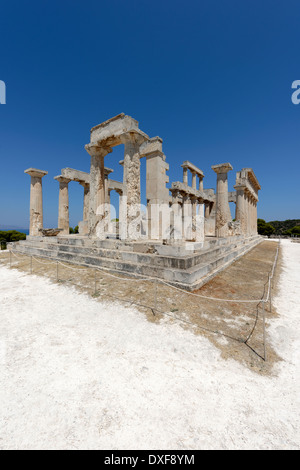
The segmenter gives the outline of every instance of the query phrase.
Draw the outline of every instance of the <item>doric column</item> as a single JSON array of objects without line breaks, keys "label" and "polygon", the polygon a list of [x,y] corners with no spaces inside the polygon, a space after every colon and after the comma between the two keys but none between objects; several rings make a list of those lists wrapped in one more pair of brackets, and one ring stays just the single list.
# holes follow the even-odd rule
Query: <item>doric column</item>
[{"label": "doric column", "polygon": [[247,231],[246,221],[247,217],[245,203],[245,186],[239,186],[237,185],[233,187],[236,189],[236,211],[235,216],[236,220],[240,222],[242,235],[247,233]]},{"label": "doric column", "polygon": [[197,174],[194,172],[192,172],[192,189],[197,190]]},{"label": "doric column", "polygon": [[127,238],[127,215],[126,198],[125,194],[126,192],[124,189],[125,187],[124,182],[125,184],[124,175],[124,160],[122,160],[118,163],[123,167],[123,192],[119,192],[119,238],[123,240]]},{"label": "doric column", "polygon": [[189,195],[185,194],[183,197],[183,239],[186,240],[191,241],[193,240],[192,227],[192,206],[191,199]]},{"label": "doric column", "polygon": [[210,217],[212,207],[212,203],[210,202],[206,202],[205,205],[204,215],[205,219],[209,219]]},{"label": "doric column", "polygon": [[59,182],[59,200],[58,223],[58,228],[63,229],[61,233],[63,235],[69,235],[69,198],[68,185],[71,180],[62,176],[58,176],[53,178]]},{"label": "doric column", "polygon": [[199,236],[199,232],[198,234],[200,228],[198,222],[197,212],[198,204],[198,198],[196,197],[191,197],[192,211],[192,238],[191,236],[192,241],[198,241]]},{"label": "doric column", "polygon": [[198,175],[199,181],[199,191],[203,192],[204,191],[204,187],[203,183],[204,175]]},{"label": "doric column", "polygon": [[258,232],[257,231],[257,201],[258,203],[257,199],[255,202],[254,215],[255,219],[254,228],[254,233],[256,236]]},{"label": "doric column", "polygon": [[166,173],[169,169],[169,166],[166,162],[166,157],[162,150],[162,139],[158,137],[154,137],[145,142],[140,148],[140,153],[141,157],[146,157],[146,196],[147,204],[148,226],[148,237],[152,240],[157,240],[162,239],[169,234],[170,226],[170,221],[168,222],[170,215],[169,210],[169,190],[167,187],[167,183],[169,182],[169,178]]},{"label": "doric column", "polygon": [[144,133],[135,131],[123,135],[121,139],[125,147],[124,154],[123,194],[124,201],[122,202],[126,204],[126,216],[127,220],[126,237],[132,240],[138,240],[141,236],[141,201],[140,178],[140,146],[146,139]]},{"label": "doric column", "polygon": [[84,193],[83,212],[83,222],[88,222],[89,217],[89,213],[90,195],[90,183],[80,182],[84,189]]},{"label": "doric column", "polygon": [[217,183],[216,206],[216,237],[227,237],[229,234],[229,230],[228,223],[232,220],[231,215],[230,208],[228,200],[228,177],[227,172],[233,169],[230,163],[223,164],[212,166],[212,168],[217,174]]},{"label": "doric column", "polygon": [[250,233],[252,236],[253,232],[253,198],[251,194],[250,199]]},{"label": "doric column", "polygon": [[252,235],[255,235],[256,233],[256,222],[255,211],[256,201],[254,196],[253,195],[252,202]]},{"label": "doric column", "polygon": [[109,174],[113,172],[113,170],[109,168],[105,168],[104,173],[105,171],[105,216],[107,223],[107,231],[110,233],[112,231],[111,218],[111,209],[110,204],[111,202],[110,197],[109,182],[108,178]]},{"label": "doric column", "polygon": [[37,236],[41,235],[38,230],[43,228],[43,205],[42,182],[42,178],[48,174],[48,172],[32,168],[28,168],[30,169],[25,170],[25,173],[31,175],[30,207],[30,236]]},{"label": "doric column", "polygon": [[188,185],[188,170],[187,168],[183,168],[183,183],[187,185]]},{"label": "doric column", "polygon": [[254,226],[254,221],[255,223],[254,217],[254,213],[255,201],[253,196],[252,198],[252,202],[251,200],[252,206],[252,211],[251,209],[252,217],[252,230],[251,232],[253,236],[254,234],[255,229]]},{"label": "doric column", "polygon": [[101,239],[105,239],[106,228],[105,225],[105,180],[104,159],[107,154],[112,152],[112,148],[106,148],[91,144],[85,146],[86,151],[90,154],[91,158],[90,183],[90,194],[89,217],[89,236]]},{"label": "doric column", "polygon": [[172,198],[170,224],[170,237],[171,243],[182,239],[182,210],[180,202],[181,202],[180,195],[179,191],[175,190],[172,190]]},{"label": "doric column", "polygon": [[247,192],[245,195],[245,211],[247,215],[247,235],[250,235],[251,233],[251,216],[250,199],[250,194],[247,190]]}]

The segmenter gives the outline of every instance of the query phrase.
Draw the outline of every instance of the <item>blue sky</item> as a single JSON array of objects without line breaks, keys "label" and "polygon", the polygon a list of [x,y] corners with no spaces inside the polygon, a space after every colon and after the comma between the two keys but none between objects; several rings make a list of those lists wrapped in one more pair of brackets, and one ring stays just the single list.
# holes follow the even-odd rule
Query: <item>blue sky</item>
[{"label": "blue sky", "polygon": [[[57,227],[58,183],[52,179],[66,166],[89,172],[90,158],[84,149],[91,127],[121,112],[131,115],[139,121],[141,129],[152,137],[158,135],[164,139],[164,149],[170,168],[170,182],[183,178],[180,166],[187,159],[201,168],[205,173],[204,188],[216,187],[216,177],[210,165],[229,161],[235,169],[229,175],[230,188],[234,185],[235,173],[243,167],[253,167],[262,187],[257,215],[265,220],[300,218],[299,202],[300,198],[299,170],[300,140],[300,105],[291,104],[292,82],[300,79],[299,45],[300,41],[300,2],[292,0],[236,0],[182,1],[172,0],[108,1],[74,0],[0,1],[0,80],[5,81],[7,89],[7,105],[0,105],[0,195],[1,199],[0,224],[28,227],[30,178],[23,171],[31,166],[50,172],[44,180],[44,226]],[[70,185],[70,207],[71,225],[75,226],[82,217],[83,190],[76,182]],[[118,164],[124,150],[120,147],[107,157],[105,165],[115,169],[114,179],[122,180],[121,168]],[[142,177],[146,173],[142,163]]]}]

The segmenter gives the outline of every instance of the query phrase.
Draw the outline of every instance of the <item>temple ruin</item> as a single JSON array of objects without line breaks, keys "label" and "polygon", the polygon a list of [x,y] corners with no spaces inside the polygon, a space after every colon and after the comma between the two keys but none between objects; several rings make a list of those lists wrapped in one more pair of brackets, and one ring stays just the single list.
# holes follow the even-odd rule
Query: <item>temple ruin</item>
[{"label": "temple ruin", "polygon": [[[26,241],[22,241],[14,245],[14,250],[26,254],[74,262],[80,265],[95,266],[130,275],[161,279],[190,290],[196,289],[222,269],[254,247],[261,239],[257,234],[257,214],[258,192],[261,188],[252,169],[244,168],[236,173],[236,183],[232,192],[228,191],[228,172],[234,170],[229,162],[211,166],[216,175],[216,189],[205,189],[205,176],[200,168],[190,161],[184,161],[182,165],[182,180],[169,183],[168,171],[169,167],[163,149],[163,140],[159,137],[151,138],[139,128],[138,122],[130,116],[121,114],[92,128],[89,142],[85,147],[90,159],[90,173],[68,168],[62,169],[60,174],[54,178],[59,184],[58,226],[56,236],[48,237],[43,230],[43,206],[42,179],[48,172],[31,168],[25,171],[31,178],[30,213],[30,234]],[[78,183],[83,187],[83,212],[78,235],[69,235],[69,185],[72,181]],[[117,163],[123,167],[123,182],[112,179],[111,156],[114,146],[124,145],[124,159]],[[119,217],[117,222],[111,220],[111,190],[119,194],[119,207],[115,209]],[[146,181],[141,181],[141,158],[146,158]],[[142,206],[141,195],[141,184],[146,186],[146,205]],[[230,202],[236,203],[235,220],[231,217]],[[189,173],[192,183],[189,187]]]}]

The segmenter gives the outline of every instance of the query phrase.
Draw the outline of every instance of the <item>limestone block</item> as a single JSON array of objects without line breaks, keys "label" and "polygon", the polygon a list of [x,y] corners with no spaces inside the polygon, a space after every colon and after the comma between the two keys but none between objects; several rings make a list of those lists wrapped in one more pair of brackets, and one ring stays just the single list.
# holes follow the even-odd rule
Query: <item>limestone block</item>
[{"label": "limestone block", "polygon": [[122,113],[96,126],[91,129],[91,134],[90,143],[96,143],[101,142],[107,146],[111,147],[122,144],[121,137],[122,135],[131,131],[138,130],[138,122],[133,118]]}]

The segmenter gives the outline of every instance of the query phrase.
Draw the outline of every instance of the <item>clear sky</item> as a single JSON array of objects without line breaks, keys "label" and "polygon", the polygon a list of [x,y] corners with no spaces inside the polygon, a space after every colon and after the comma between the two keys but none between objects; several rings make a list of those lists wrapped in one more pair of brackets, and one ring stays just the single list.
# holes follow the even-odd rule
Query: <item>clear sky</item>
[{"label": "clear sky", "polygon": [[[205,172],[204,188],[216,187],[216,176],[210,165],[229,161],[235,169],[229,175],[230,189],[234,184],[236,171],[244,167],[253,168],[262,187],[257,215],[265,220],[300,218],[299,158],[300,154],[300,106],[292,103],[292,82],[300,79],[299,47],[300,43],[300,0],[138,0],[84,0],[12,0],[8,2],[0,0],[0,79],[6,83],[6,105],[0,105],[0,195],[1,199],[0,224],[28,227],[30,177],[24,174],[25,168],[34,167],[50,172],[44,180],[44,226],[57,227],[58,197],[58,183],[53,179],[64,166],[89,171],[90,159],[83,146],[89,141],[90,128],[123,111],[139,121],[141,129],[151,137],[158,135],[164,140],[163,148],[170,166],[170,181],[182,180],[182,172],[180,166],[184,160],[190,160]],[[71,225],[75,226],[82,218],[83,190],[77,182],[70,185],[70,207]],[[118,164],[124,150],[120,147],[106,158],[105,165],[115,169],[114,179],[122,180],[121,168]],[[145,176],[144,161],[141,175]]]}]

